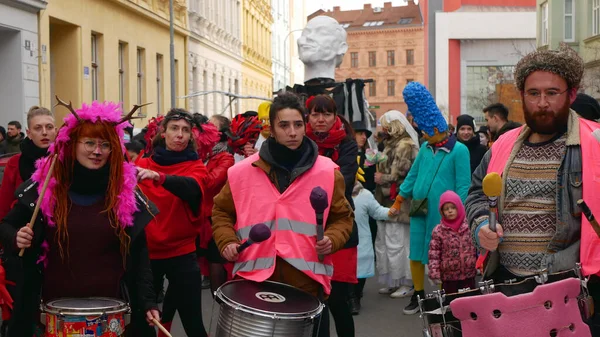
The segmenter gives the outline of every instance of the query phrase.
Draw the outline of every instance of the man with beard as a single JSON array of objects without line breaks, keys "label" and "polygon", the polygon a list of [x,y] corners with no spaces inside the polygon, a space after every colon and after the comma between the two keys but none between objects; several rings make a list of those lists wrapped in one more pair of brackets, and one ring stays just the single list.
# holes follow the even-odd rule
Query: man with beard
[{"label": "man with beard", "polygon": [[[466,204],[468,219],[477,245],[492,253],[487,260],[485,277],[500,283],[514,278],[518,281],[545,271],[552,273],[570,270],[580,261],[585,275],[593,275],[589,285],[593,295],[596,287],[594,278],[600,271],[600,260],[599,239],[577,205],[578,199],[584,199],[595,214],[600,214],[600,198],[594,195],[600,184],[594,177],[598,175],[598,165],[593,163],[600,146],[593,133],[600,125],[581,118],[569,108],[575,99],[584,72],[584,63],[580,56],[566,45],[562,44],[558,51],[539,50],[524,57],[515,68],[516,85],[521,94],[526,125],[508,132],[494,143],[474,173]],[[498,207],[498,223],[495,232],[491,230],[488,221],[489,208],[488,199],[483,192],[482,181],[485,175],[494,172],[502,174],[502,189]]]},{"label": "man with beard", "polygon": [[475,125],[473,116],[466,115],[460,115],[457,119],[457,140],[469,148],[471,173],[473,173],[480,163],[487,150],[486,146],[482,145],[478,134],[475,134]]}]

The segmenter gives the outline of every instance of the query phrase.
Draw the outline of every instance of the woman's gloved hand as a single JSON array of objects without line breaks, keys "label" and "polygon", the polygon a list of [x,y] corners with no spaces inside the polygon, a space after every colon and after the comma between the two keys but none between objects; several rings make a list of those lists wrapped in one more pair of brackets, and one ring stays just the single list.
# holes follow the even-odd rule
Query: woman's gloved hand
[{"label": "woman's gloved hand", "polygon": [[360,166],[360,156],[357,156],[357,161],[359,165],[356,175],[356,180],[357,180],[364,183],[366,181],[364,177],[365,172],[364,171]]},{"label": "woman's gloved hand", "polygon": [[388,216],[393,217],[391,216],[396,216],[400,211],[402,203],[403,203],[404,199],[401,195],[397,195],[394,203],[390,208],[389,213],[388,211]]}]

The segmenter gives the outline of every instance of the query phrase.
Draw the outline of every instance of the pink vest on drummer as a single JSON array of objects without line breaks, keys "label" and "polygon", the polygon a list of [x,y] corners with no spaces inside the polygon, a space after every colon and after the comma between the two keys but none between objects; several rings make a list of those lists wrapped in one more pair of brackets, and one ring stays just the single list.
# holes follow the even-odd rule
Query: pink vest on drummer
[{"label": "pink vest on drummer", "polygon": [[[242,240],[246,240],[253,225],[260,223],[266,224],[272,231],[271,237],[265,242],[254,244],[241,253],[232,273],[246,279],[259,282],[267,280],[274,272],[277,255],[278,256],[322,285],[326,294],[330,294],[333,265],[330,256],[325,256],[324,261],[320,263],[315,249],[317,229],[315,213],[311,206],[309,197],[313,188],[319,186],[327,192],[329,205],[331,205],[335,179],[334,172],[339,167],[328,158],[319,156],[313,167],[293,181],[283,194],[279,192],[262,169],[251,165],[260,158],[255,154],[228,169],[228,179],[236,211],[237,220],[235,226],[237,236]],[[329,211],[328,207],[324,213],[324,223],[326,223]]]},{"label": "pink vest on drummer", "polygon": [[[600,140],[593,136],[595,132],[600,138],[600,124],[582,118],[578,118],[580,131],[580,143],[582,159],[582,168],[583,198],[596,217],[600,217],[600,194],[596,191],[600,191]],[[600,274],[600,239],[596,234],[586,217],[582,215],[580,259],[584,275]],[[521,132],[523,127],[509,131],[501,136],[492,146],[492,156],[488,168],[487,173],[495,172],[502,175],[506,164],[511,154],[513,147]]]}]

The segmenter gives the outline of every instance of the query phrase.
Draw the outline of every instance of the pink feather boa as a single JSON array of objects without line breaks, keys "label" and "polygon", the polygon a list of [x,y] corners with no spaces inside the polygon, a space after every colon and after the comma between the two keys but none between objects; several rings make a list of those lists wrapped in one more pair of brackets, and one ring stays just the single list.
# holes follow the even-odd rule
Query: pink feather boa
[{"label": "pink feather boa", "polygon": [[[137,171],[134,165],[125,161],[123,164],[124,182],[118,195],[115,211],[120,226],[125,227],[133,226],[134,217],[134,213],[138,211],[135,193],[137,181]],[[83,104],[82,108],[76,111],[81,119],[87,121],[94,123],[99,121],[113,123],[121,142],[121,147],[124,154],[125,152],[124,139],[124,129],[131,125],[128,123],[116,124],[122,118],[122,113],[119,105],[112,102],[101,103],[94,101],[91,105]],[[69,114],[64,120],[65,124],[59,131],[56,139],[49,149],[50,156],[41,159],[36,162],[36,170],[32,176],[32,180],[38,183],[38,193],[40,193],[49,169],[52,155],[58,152],[60,162],[64,162],[64,152],[62,150],[70,139],[70,134],[77,125],[78,121],[73,114]],[[40,209],[47,222],[48,226],[54,227],[56,225],[53,218],[53,213],[56,206],[56,199],[53,192],[58,182],[53,176],[49,182],[48,186],[40,206]]]}]

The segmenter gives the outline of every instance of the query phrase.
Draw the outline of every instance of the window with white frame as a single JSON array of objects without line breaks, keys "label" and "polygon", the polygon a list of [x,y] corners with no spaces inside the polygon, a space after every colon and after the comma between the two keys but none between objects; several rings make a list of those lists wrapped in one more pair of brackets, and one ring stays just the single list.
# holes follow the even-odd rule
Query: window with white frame
[{"label": "window with white frame", "polygon": [[99,65],[98,64],[98,41],[96,34],[91,34],[91,66],[92,96],[92,100],[98,100],[98,69]]},{"label": "window with white frame", "polygon": [[160,54],[156,54],[156,85],[157,93],[156,91],[157,111],[157,115],[160,116],[163,112],[162,101],[163,103],[163,56]]},{"label": "window with white frame", "polygon": [[564,5],[565,3],[564,14],[564,41],[571,42],[575,41],[575,22],[574,18],[575,12],[575,0],[565,0]]},{"label": "window with white frame", "polygon": [[121,109],[123,109],[125,101],[125,84],[126,86],[125,79],[126,79],[125,72],[125,68],[126,46],[124,42],[119,42],[118,49],[118,55],[119,77],[119,101],[121,105]]},{"label": "window with white frame", "polygon": [[593,0],[592,7],[592,35],[599,35],[600,33],[600,0]]},{"label": "window with white frame", "polygon": [[548,43],[548,2],[542,4],[541,7],[541,37],[542,45],[547,45]]},{"label": "window with white frame", "polygon": [[[144,58],[145,54],[144,53],[144,49],[138,47],[136,56],[137,80],[136,87],[137,85],[137,105],[141,105],[144,98]],[[139,109],[139,115],[143,115],[144,106]]]}]

